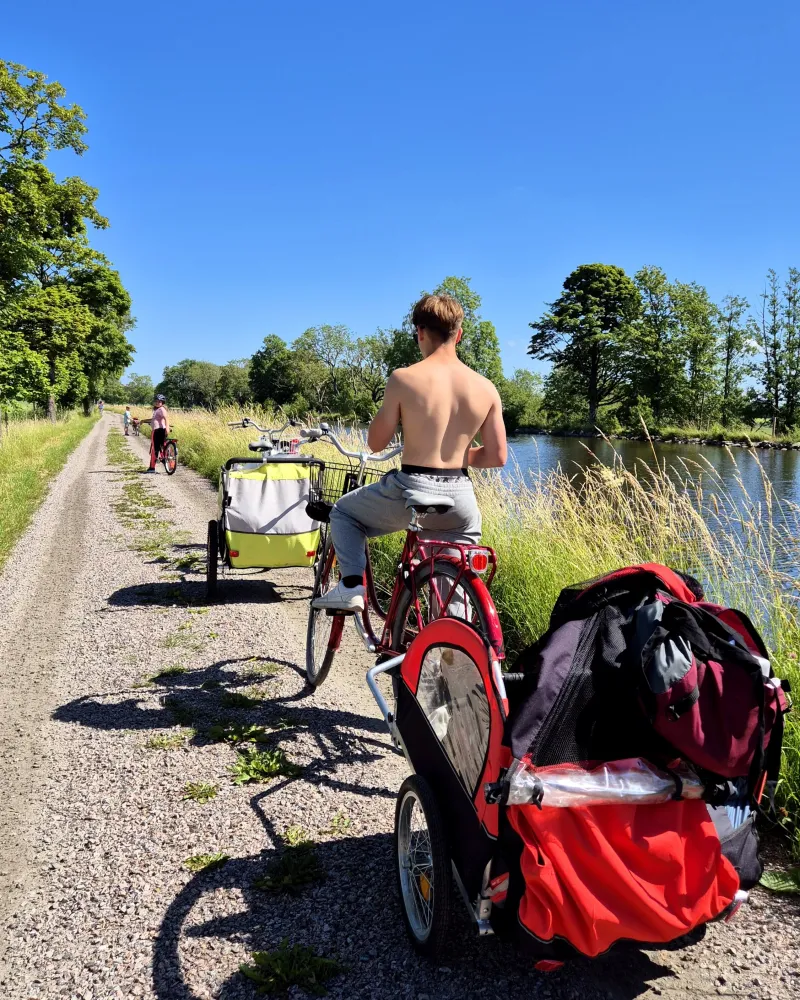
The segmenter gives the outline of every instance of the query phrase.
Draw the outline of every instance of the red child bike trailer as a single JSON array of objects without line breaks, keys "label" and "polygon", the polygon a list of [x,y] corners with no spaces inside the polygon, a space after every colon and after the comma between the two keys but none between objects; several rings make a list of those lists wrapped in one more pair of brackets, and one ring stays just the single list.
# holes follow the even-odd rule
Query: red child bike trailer
[{"label": "red child bike trailer", "polygon": [[[664,944],[737,910],[761,874],[754,820],[764,789],[776,782],[787,694],[773,673],[761,638],[744,614],[697,599],[679,576],[659,565],[626,568],[587,585],[562,591],[546,634],[520,657],[512,673],[502,674],[498,654],[474,626],[451,616],[432,621],[415,637],[404,656],[373,667],[367,677],[393,733],[415,772],[398,793],[395,836],[398,881],[406,926],[417,950],[436,955],[446,938],[453,880],[467,902],[481,934],[496,933],[524,941],[544,970],[576,955],[594,957],[621,943]],[[384,670],[394,675],[395,709],[388,709],[375,680]]]}]

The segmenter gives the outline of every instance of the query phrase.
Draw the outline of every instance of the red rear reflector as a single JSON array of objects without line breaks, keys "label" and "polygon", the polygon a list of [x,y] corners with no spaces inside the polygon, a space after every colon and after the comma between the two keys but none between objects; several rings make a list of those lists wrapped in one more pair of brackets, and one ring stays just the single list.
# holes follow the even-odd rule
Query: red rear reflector
[{"label": "red rear reflector", "polygon": [[307,551],[306,556],[310,558],[314,557],[316,554],[316,550],[312,550],[314,551]]},{"label": "red rear reflector", "polygon": [[477,573],[484,573],[488,569],[489,563],[488,553],[482,552],[472,552],[470,555],[470,566],[473,571]]},{"label": "red rear reflector", "polygon": [[534,968],[538,971],[546,973],[557,971],[558,969],[562,968],[565,963],[561,961],[549,960],[541,960],[535,963]]},{"label": "red rear reflector", "polygon": [[237,550],[230,550],[230,556],[233,557],[238,557],[239,555],[239,551]]}]

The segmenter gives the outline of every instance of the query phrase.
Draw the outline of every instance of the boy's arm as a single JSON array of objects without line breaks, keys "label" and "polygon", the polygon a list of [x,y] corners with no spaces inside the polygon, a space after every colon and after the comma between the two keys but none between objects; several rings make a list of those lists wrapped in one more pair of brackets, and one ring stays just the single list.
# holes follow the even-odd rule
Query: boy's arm
[{"label": "boy's arm", "polygon": [[507,459],[507,442],[505,428],[502,416],[502,403],[496,389],[492,386],[493,400],[491,408],[480,430],[482,446],[469,448],[468,459],[469,466],[477,468],[495,468],[504,466]]},{"label": "boy's arm", "polygon": [[400,419],[400,390],[399,379],[396,372],[390,376],[386,386],[382,406],[371,422],[367,437],[367,443],[370,450],[374,453],[379,452],[388,446],[395,436]]}]

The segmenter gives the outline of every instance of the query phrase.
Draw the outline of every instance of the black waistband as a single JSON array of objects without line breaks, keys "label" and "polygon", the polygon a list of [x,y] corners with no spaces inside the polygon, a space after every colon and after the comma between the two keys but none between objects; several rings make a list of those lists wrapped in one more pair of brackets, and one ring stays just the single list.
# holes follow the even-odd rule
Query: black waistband
[{"label": "black waistband", "polygon": [[447,478],[452,478],[468,476],[468,469],[464,468],[441,468],[402,464],[401,467],[401,472],[409,474],[422,475]]}]

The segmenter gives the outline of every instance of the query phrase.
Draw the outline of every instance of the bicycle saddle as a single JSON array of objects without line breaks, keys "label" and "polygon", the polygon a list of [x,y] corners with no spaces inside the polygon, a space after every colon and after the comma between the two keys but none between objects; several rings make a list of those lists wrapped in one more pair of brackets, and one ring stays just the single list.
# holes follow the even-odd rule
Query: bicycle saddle
[{"label": "bicycle saddle", "polygon": [[426,514],[431,513],[444,514],[455,506],[455,502],[452,498],[438,494],[429,494],[415,490],[404,490],[405,508],[412,509],[419,514]]}]

